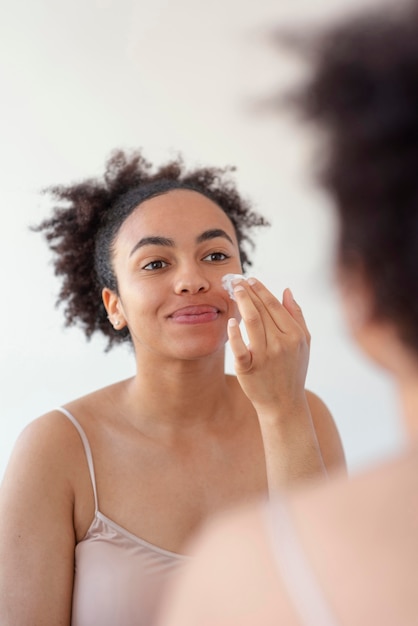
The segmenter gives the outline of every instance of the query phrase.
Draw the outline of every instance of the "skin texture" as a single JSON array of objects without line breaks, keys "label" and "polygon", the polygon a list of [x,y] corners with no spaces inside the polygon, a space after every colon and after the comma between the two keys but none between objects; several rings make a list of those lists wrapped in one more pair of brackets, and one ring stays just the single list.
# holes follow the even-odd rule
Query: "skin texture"
[{"label": "skin texture", "polygon": [[[237,301],[231,301],[220,280],[225,273],[242,273],[233,223],[215,203],[194,191],[176,190],[143,202],[125,221],[118,234],[113,250],[113,263],[118,282],[118,293],[104,288],[103,299],[110,321],[116,329],[129,328],[135,352],[136,375],[66,404],[86,431],[93,453],[100,511],[130,532],[170,551],[184,553],[186,541],[207,517],[235,503],[247,501],[277,485],[296,482],[345,465],[339,436],[329,411],[319,398],[303,389],[309,350],[309,337],[300,309],[287,292],[281,304],[260,282],[236,289]],[[66,418],[54,411],[30,423],[18,440],[0,492],[0,612],[2,625],[70,625],[75,544],[83,538],[94,516],[94,501],[85,456],[78,433]],[[228,332],[237,358],[238,378],[224,374],[224,353]],[[227,320],[243,318],[252,337],[250,348],[245,348],[235,325]]]}]

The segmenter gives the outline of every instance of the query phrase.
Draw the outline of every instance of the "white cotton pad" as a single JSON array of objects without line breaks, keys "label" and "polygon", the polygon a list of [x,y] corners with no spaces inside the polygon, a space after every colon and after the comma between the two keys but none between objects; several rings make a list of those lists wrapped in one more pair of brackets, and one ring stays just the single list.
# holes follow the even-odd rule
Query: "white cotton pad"
[{"label": "white cotton pad", "polygon": [[243,275],[230,273],[231,274],[227,274],[222,277],[222,285],[225,290],[228,291],[229,295],[232,300],[235,300],[235,298],[233,290],[232,281],[235,279],[239,279],[246,280],[246,279]]}]

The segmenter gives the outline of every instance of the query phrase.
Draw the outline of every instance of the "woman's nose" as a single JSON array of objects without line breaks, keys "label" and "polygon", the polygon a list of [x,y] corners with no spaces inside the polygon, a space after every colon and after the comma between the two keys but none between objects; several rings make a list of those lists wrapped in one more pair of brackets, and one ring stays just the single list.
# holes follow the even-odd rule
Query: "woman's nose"
[{"label": "woman's nose", "polygon": [[202,272],[196,267],[188,267],[179,270],[175,283],[175,291],[177,294],[184,293],[198,293],[207,291],[209,287],[209,282]]}]

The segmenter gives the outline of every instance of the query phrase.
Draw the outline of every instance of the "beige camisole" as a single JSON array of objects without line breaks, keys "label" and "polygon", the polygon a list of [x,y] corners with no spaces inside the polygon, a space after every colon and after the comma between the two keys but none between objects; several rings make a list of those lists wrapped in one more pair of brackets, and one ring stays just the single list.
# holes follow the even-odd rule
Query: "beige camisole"
[{"label": "beige camisole", "polygon": [[160,599],[167,581],[180,565],[188,561],[188,557],[160,548],[131,533],[102,514],[99,509],[92,453],[86,434],[79,423],[69,411],[61,407],[57,409],[62,413],[74,424],[80,435],[87,459],[95,500],[95,513],[94,518],[84,538],[75,547],[75,566],[71,626],[152,626],[157,615]]}]

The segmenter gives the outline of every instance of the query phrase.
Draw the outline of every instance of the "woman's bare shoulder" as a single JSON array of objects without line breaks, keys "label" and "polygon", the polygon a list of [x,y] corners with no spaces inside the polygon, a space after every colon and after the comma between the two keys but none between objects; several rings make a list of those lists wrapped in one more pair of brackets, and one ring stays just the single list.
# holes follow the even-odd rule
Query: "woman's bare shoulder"
[{"label": "woman's bare shoulder", "polygon": [[[60,474],[73,474],[76,467],[84,466],[83,459],[85,454],[78,430],[61,408],[70,413],[82,427],[88,419],[89,415],[94,413],[95,408],[105,404],[112,392],[110,386],[92,392],[53,409],[29,421],[19,434],[13,447],[6,474],[10,473],[10,465],[14,474],[26,467],[32,468],[31,473],[41,475],[44,471],[50,476],[50,480],[59,480]],[[50,472],[50,468],[54,468],[54,472]]]},{"label": "woman's bare shoulder", "polygon": [[[75,537],[74,516],[75,488],[78,466],[82,467],[82,447],[77,441],[78,434],[68,419],[57,411],[51,411],[31,421],[22,431],[17,439],[4,474],[0,490],[0,556],[4,575],[0,575],[0,602],[2,615],[13,616],[7,623],[28,623],[27,616],[30,608],[35,623],[43,623],[39,611],[44,610],[42,603],[45,588],[49,590],[52,602],[48,607],[48,615],[55,615],[54,623],[67,623],[70,611],[71,591],[73,582]],[[16,601],[16,593],[25,598],[24,607]]]},{"label": "woman's bare shoulder", "polygon": [[79,462],[83,451],[81,446],[80,437],[70,420],[57,410],[53,410],[30,421],[22,430],[16,440],[5,472],[4,481],[23,482],[27,485],[32,484],[33,489],[37,483],[40,489],[58,482],[66,482],[71,473],[71,468]]},{"label": "woman's bare shoulder", "polygon": [[[225,512],[212,518],[190,544],[191,565],[175,583],[163,612],[162,626],[188,626],[204,620],[211,625],[223,622],[226,615],[236,617],[236,623],[241,623],[237,616],[247,615],[250,604],[254,623],[299,623],[282,577],[283,570],[276,558],[273,546],[273,533],[281,533],[288,547],[286,555],[296,559],[292,566],[301,566],[303,574],[310,571],[326,602],[337,610],[338,614],[348,616],[350,623],[365,625],[371,622],[385,625],[396,623],[412,624],[411,615],[416,615],[416,589],[404,582],[416,579],[416,558],[418,543],[416,528],[417,510],[411,509],[418,468],[418,453],[415,458],[398,458],[361,473],[351,479],[336,475],[328,481],[321,480],[275,496],[271,504],[261,501]],[[299,591],[301,602],[309,602],[301,587]],[[288,521],[282,525],[284,513]],[[275,506],[276,496],[281,506]]]},{"label": "woman's bare shoulder", "polygon": [[86,416],[93,411],[95,406],[99,406],[104,403],[109,397],[111,386],[102,388],[69,401],[31,420],[22,430],[16,442],[16,447],[27,446],[38,448],[43,448],[44,452],[53,443],[51,451],[58,446],[63,454],[63,444],[71,445],[72,441],[79,442],[79,437],[77,430],[72,422],[65,413],[69,413],[78,422],[82,424],[85,420]]}]

